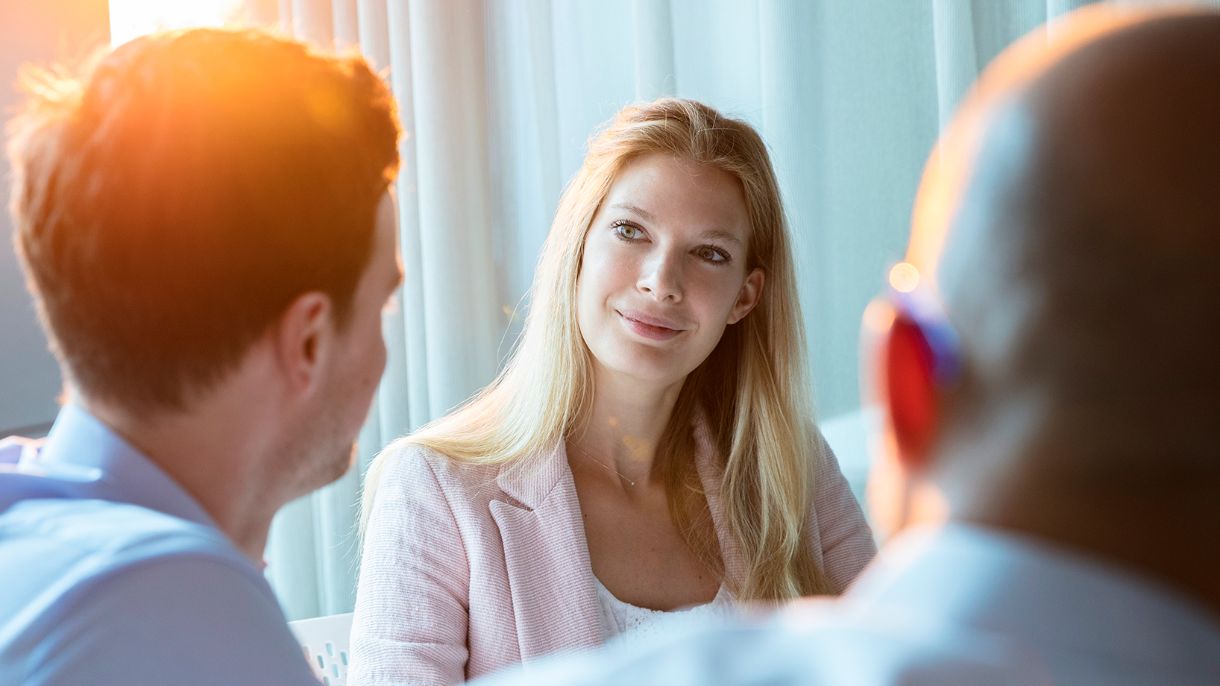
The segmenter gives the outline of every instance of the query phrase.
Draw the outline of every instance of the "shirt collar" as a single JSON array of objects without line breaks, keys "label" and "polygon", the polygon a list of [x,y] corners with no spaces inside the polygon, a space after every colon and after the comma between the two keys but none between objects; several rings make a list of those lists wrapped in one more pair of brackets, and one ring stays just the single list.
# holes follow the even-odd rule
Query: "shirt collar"
[{"label": "shirt collar", "polygon": [[78,496],[133,504],[213,528],[218,528],[213,520],[193,497],[150,458],[142,453],[100,420],[79,405],[71,402],[62,408],[41,450],[33,459],[23,459],[22,470],[41,472],[49,478],[69,479],[78,483]]}]

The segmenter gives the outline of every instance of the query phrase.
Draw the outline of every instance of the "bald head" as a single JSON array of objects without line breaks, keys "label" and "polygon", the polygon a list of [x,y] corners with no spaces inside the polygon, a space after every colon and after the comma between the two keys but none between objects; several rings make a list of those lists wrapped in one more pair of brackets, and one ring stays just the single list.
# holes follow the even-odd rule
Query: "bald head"
[{"label": "bald head", "polygon": [[1013,434],[1024,470],[1042,470],[1067,487],[1145,488],[1159,481],[1177,488],[1220,484],[1215,428],[1220,425],[1220,13],[1132,15],[1097,10],[1079,15],[1056,27],[1057,44],[1048,49],[1044,38],[1028,39],[997,60],[947,134],[929,167],[918,203],[910,258],[935,275],[936,285],[962,340],[966,373],[947,413],[946,426]]}]

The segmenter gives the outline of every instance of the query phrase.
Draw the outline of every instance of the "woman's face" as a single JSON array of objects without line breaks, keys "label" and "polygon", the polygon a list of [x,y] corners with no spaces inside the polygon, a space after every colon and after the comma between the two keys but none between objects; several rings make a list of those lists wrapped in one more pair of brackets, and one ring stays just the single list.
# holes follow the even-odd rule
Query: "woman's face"
[{"label": "woman's face", "polygon": [[727,326],[740,320],[757,304],[764,281],[762,269],[746,270],[749,224],[741,184],[729,173],[660,153],[637,157],[620,172],[594,218],[586,238],[577,289],[578,325],[600,371],[666,386],[681,381],[713,351]]}]

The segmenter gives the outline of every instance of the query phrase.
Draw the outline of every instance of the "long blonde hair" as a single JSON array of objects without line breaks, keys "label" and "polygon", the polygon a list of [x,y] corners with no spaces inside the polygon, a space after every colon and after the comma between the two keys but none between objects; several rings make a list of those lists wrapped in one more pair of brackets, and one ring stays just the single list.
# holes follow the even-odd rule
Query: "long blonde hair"
[{"label": "long blonde hair", "polygon": [[[697,412],[704,411],[724,474],[721,492],[725,522],[746,560],[743,579],[726,579],[741,600],[776,600],[829,591],[822,571],[814,564],[805,530],[814,476],[808,451],[817,449],[805,362],[805,344],[791,252],[777,181],[763,140],[747,123],[726,117],[706,105],[689,100],[667,98],[623,109],[601,133],[592,138],[582,167],[565,190],[543,249],[531,290],[531,304],[517,350],[497,378],[460,408],[399,441],[424,446],[465,464],[501,464],[549,452],[579,427],[594,393],[592,363],[577,324],[577,281],[588,228],[615,178],[628,161],[648,153],[664,153],[726,171],[741,181],[750,222],[748,270],[761,267],[767,279],[758,304],[746,318],[727,329],[715,350],[685,381],[658,452],[658,465],[664,472],[671,511],[688,544],[704,561],[723,573],[719,547],[707,524],[707,505],[694,465],[694,438],[689,427]],[[395,450],[385,450],[373,463],[365,481],[364,512],[366,520],[380,471]]]}]

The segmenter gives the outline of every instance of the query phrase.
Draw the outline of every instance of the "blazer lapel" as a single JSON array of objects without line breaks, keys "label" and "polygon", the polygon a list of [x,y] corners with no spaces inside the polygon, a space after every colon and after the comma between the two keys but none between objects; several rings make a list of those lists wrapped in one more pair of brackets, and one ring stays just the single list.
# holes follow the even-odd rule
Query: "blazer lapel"
[{"label": "blazer lapel", "polygon": [[505,468],[497,478],[497,484],[513,501],[492,501],[490,511],[501,533],[522,661],[559,650],[596,647],[604,642],[601,611],[596,592],[578,498],[562,441],[551,454],[520,461]]}]

